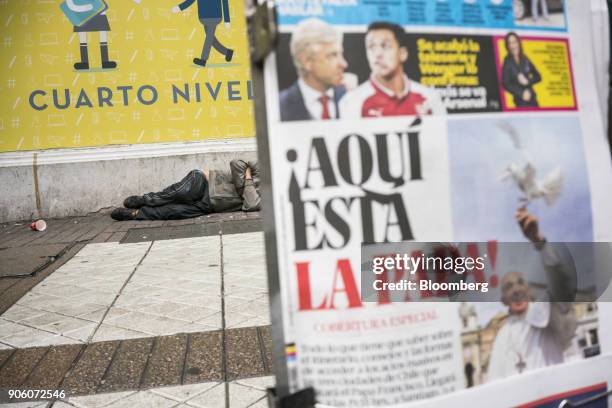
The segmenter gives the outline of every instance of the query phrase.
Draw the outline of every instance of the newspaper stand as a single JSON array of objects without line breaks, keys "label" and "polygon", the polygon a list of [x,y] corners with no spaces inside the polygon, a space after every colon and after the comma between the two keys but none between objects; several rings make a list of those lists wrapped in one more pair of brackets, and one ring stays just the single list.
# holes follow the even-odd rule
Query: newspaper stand
[{"label": "newspaper stand", "polygon": [[316,404],[316,396],[313,388],[309,388],[281,397],[277,396],[275,388],[269,388],[267,391],[268,403],[270,408],[315,408]]},{"label": "newspaper stand", "polygon": [[598,394],[594,396],[581,401],[576,402],[572,402],[568,400],[565,400],[560,403],[559,408],[587,408],[591,406],[591,404],[596,403],[607,397],[612,396],[612,390],[606,392]]},{"label": "newspaper stand", "polygon": [[[271,163],[266,104],[263,63],[265,58],[272,50],[277,42],[278,26],[274,0],[249,0],[252,4],[247,10],[252,67],[251,69],[254,92],[254,106],[258,154],[262,165],[261,190],[262,199],[268,208],[274,208],[274,197],[272,192]],[[263,211],[263,222],[265,238],[272,334],[272,352],[276,386],[267,390],[268,405],[272,408],[323,408],[316,401],[316,389],[310,388],[293,391],[289,387],[291,374],[287,364],[287,356],[285,348],[281,294],[275,224],[275,217],[272,211]],[[588,407],[612,394],[612,390],[589,397],[581,401],[564,400],[559,404],[559,408]]]}]

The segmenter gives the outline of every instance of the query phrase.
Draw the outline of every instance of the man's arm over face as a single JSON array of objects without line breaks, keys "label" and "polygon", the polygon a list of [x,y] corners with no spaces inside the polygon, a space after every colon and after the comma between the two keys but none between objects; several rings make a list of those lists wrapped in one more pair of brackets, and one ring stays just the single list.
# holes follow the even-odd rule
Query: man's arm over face
[{"label": "man's arm over face", "polygon": [[246,178],[244,186],[244,191],[242,196],[243,200],[243,205],[242,210],[246,212],[259,211],[261,208],[261,197],[256,189],[252,178]]},{"label": "man's arm over face", "polygon": [[261,206],[261,199],[253,180],[253,175],[258,176],[258,170],[257,163],[249,161],[248,163],[243,160],[238,159],[230,161],[230,168],[234,185],[243,202],[242,210],[247,212],[254,211],[259,211]]}]

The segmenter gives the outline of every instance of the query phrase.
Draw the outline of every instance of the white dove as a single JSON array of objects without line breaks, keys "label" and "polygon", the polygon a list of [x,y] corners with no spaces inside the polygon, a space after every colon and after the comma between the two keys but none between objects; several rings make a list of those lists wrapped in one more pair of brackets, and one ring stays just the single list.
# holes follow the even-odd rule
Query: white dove
[{"label": "white dove", "polygon": [[528,156],[522,143],[520,136],[514,127],[507,122],[499,122],[498,127],[510,137],[516,149],[520,151],[523,158],[523,161],[514,162],[510,163],[500,178],[502,180],[512,179],[525,196],[520,199],[527,206],[531,201],[542,198],[548,206],[552,206],[559,196],[563,188],[563,178],[560,167],[557,167],[553,170],[541,180],[536,180],[536,175],[537,171]]}]

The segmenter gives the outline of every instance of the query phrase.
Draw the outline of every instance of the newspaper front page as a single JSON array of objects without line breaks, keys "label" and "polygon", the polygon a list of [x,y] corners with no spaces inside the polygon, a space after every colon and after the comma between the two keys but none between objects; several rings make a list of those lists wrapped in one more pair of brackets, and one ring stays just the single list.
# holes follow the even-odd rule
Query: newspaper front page
[{"label": "newspaper front page", "polygon": [[[611,340],[599,336],[601,323],[598,302],[583,294],[597,286],[601,294],[609,282],[594,276],[577,283],[575,302],[560,315],[555,302],[532,302],[520,319],[504,299],[503,285],[542,254],[517,225],[517,213],[537,217],[540,234],[549,242],[610,242],[612,235],[612,221],[607,213],[612,191],[610,160],[592,65],[594,61],[588,1],[438,0],[351,0],[327,1],[277,0],[280,37],[275,51],[265,62],[266,105],[273,202],[274,226],[286,356],[291,391],[313,386],[320,402],[337,407],[402,406],[531,371],[598,356]],[[475,242],[472,255],[487,254],[486,268],[466,279],[487,286],[487,302],[448,302],[448,297],[435,289],[418,289],[399,301],[378,293],[368,299],[362,286],[362,245],[395,242]],[[522,257],[505,252],[503,242],[524,242],[533,250]],[[573,320],[551,337],[549,329],[558,316],[571,314]],[[530,282],[534,301],[539,282]]]}]

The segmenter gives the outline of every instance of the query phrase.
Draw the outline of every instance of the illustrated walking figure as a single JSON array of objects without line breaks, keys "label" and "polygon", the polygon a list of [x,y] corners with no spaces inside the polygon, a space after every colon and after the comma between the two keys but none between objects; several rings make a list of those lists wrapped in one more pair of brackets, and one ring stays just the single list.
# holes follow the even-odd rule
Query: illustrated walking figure
[{"label": "illustrated walking figure", "polygon": [[[212,46],[220,53],[224,55],[227,62],[231,61],[233,56],[233,50],[226,47],[215,37],[215,32],[222,19],[228,29],[230,25],[230,20],[228,0],[197,0],[198,17],[204,28],[205,38],[200,58],[193,58],[194,64],[204,67],[209,57]],[[172,7],[172,12],[177,13],[191,6],[196,0],[185,0],[177,6]]]}]

